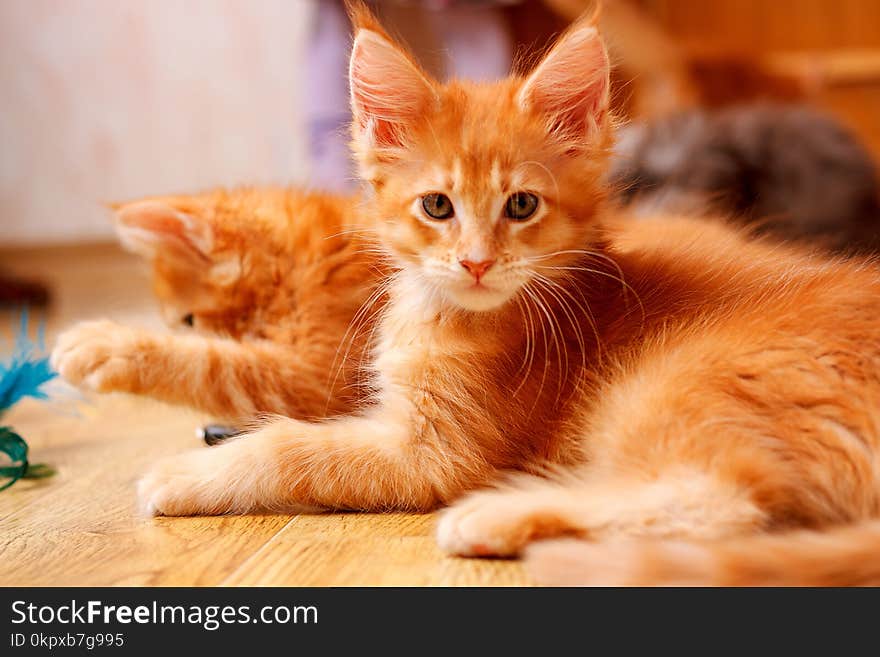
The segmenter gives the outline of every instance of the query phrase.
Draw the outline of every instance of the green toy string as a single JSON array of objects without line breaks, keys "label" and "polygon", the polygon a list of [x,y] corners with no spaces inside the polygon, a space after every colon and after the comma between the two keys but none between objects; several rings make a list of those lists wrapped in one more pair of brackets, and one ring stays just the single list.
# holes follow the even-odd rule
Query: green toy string
[{"label": "green toy string", "polygon": [[0,484],[0,491],[10,487],[21,478],[30,479],[37,479],[51,476],[56,473],[51,467],[44,464],[29,464],[27,459],[28,449],[27,443],[17,434],[7,427],[0,427],[0,451],[6,454],[11,461],[11,465],[5,466],[0,466],[0,480],[8,478],[7,482]]}]

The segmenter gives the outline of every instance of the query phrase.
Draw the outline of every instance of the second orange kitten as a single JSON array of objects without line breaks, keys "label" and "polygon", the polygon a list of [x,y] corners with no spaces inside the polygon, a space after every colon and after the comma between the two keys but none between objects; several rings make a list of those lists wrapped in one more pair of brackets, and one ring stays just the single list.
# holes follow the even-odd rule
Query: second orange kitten
[{"label": "second orange kitten", "polygon": [[117,230],[124,245],[150,261],[156,293],[169,326],[178,329],[177,335],[164,335],[126,327],[104,320],[82,324],[64,334],[55,349],[55,364],[66,379],[98,391],[118,391],[148,395],[171,403],[184,404],[233,421],[249,421],[259,414],[283,414],[309,420],[354,411],[369,392],[370,377],[365,374],[367,339],[382,304],[385,263],[351,217],[357,216],[358,201],[353,197],[336,197],[279,188],[252,188],[185,196],[156,197],[117,206]]}]

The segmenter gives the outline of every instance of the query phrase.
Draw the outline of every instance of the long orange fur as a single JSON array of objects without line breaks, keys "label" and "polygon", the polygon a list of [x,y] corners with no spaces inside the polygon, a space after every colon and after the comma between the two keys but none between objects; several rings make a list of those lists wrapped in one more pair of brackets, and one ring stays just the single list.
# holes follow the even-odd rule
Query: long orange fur
[{"label": "long orange fur", "polygon": [[[525,554],[538,580],[557,583],[859,584],[880,582],[878,514],[880,434],[880,271],[869,261],[836,259],[749,238],[720,225],[671,217],[631,224],[614,217],[602,179],[613,128],[607,110],[608,63],[600,37],[588,20],[574,24],[527,79],[514,77],[491,85],[437,84],[421,71],[364,9],[355,6],[356,37],[352,54],[353,146],[370,193],[357,222],[370,225],[393,264],[373,341],[369,402],[352,414],[317,422],[280,416],[233,442],[160,461],[139,483],[139,496],[148,512],[169,515],[236,513],[258,508],[429,509],[455,502],[438,524],[438,542],[450,553],[475,556]],[[119,349],[77,328],[61,339],[54,361],[68,377],[104,381],[104,369],[132,357],[141,343],[121,340]],[[526,190],[541,200],[538,211],[525,222],[505,218],[504,198]],[[440,223],[421,213],[421,197],[446,193],[455,207],[455,217]],[[366,290],[348,304],[321,359],[336,348]],[[298,388],[293,368],[270,386],[280,396]],[[458,264],[478,259],[490,265],[482,280]],[[103,327],[114,338],[129,329]],[[196,391],[182,401],[202,405]]]}]

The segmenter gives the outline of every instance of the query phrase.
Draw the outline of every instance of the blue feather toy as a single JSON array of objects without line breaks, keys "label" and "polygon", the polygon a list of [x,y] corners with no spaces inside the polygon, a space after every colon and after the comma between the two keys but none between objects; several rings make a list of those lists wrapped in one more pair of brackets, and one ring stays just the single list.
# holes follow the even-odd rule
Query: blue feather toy
[{"label": "blue feather toy", "polygon": [[[29,338],[29,323],[28,312],[24,310],[21,317],[19,332],[16,336],[12,355],[4,361],[0,361],[0,417],[14,404],[26,396],[45,400],[48,396],[42,388],[45,384],[57,376],[49,364],[49,356],[39,354],[45,353],[44,338],[45,327],[42,323],[38,328],[36,343]],[[0,451],[8,455],[12,465],[0,466],[0,491],[9,487],[20,478],[40,478],[55,474],[52,469],[42,464],[29,464],[27,458],[28,447],[26,441],[8,427],[0,427]]]},{"label": "blue feather toy", "polygon": [[28,327],[29,321],[27,310],[22,312],[19,331],[16,337],[12,356],[4,362],[0,362],[0,416],[15,403],[24,397],[47,398],[46,393],[40,389],[44,384],[57,376],[50,366],[48,356],[36,356],[40,352],[45,352],[45,327],[42,323],[38,329],[37,343],[30,340]]}]

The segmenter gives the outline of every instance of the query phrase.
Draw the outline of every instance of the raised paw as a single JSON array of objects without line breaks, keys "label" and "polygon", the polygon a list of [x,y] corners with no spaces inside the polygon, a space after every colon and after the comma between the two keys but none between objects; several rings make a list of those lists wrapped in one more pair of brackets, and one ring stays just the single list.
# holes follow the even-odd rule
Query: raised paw
[{"label": "raised paw", "polygon": [[437,540],[441,549],[452,555],[485,557],[489,556],[506,557],[517,556],[528,543],[539,535],[543,535],[557,523],[552,513],[544,513],[535,496],[519,491],[488,491],[472,494],[443,513],[437,526]]},{"label": "raised paw", "polygon": [[125,327],[108,320],[100,320],[81,323],[64,332],[59,338],[51,356],[51,366],[67,381],[85,388],[101,392],[112,391],[134,391],[139,375],[138,365],[142,351],[150,345],[142,333],[134,329]]}]

